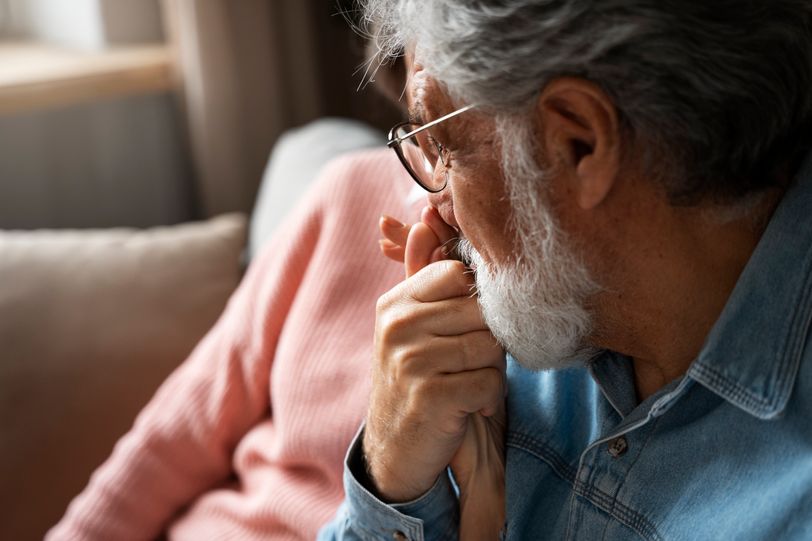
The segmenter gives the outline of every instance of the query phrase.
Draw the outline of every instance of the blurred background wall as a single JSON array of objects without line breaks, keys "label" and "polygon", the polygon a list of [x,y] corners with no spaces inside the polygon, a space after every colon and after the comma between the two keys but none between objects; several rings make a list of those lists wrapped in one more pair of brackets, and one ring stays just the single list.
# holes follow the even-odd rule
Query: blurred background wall
[{"label": "blurred background wall", "polygon": [[[323,0],[0,0],[0,229],[167,225],[231,211],[250,211],[272,145],[284,130],[323,116],[340,116],[361,119],[385,130],[397,117],[397,112],[370,89],[357,90],[361,75],[354,73],[363,60],[363,45],[341,14],[352,12],[352,3]],[[72,75],[67,67],[80,66]]]}]

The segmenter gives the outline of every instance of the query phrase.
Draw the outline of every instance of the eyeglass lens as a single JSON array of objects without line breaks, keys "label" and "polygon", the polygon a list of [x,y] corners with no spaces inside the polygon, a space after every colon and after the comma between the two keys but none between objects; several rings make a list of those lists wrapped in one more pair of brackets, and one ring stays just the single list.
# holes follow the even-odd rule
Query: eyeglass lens
[{"label": "eyeglass lens", "polygon": [[[429,138],[427,131],[423,131],[411,137],[402,140],[400,146],[403,157],[408,164],[412,172],[427,189],[438,190],[443,188],[445,184],[445,175],[435,175],[435,168],[439,158],[438,148]],[[420,126],[412,124],[406,124],[396,129],[395,136],[400,139]]]}]

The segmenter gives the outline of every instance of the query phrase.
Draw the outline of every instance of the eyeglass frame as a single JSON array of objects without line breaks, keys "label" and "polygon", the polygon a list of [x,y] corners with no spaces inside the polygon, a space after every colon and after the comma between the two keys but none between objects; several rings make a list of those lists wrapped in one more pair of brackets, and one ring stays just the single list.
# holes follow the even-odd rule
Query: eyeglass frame
[{"label": "eyeglass frame", "polygon": [[[409,163],[402,150],[401,143],[428,129],[456,116],[475,108],[476,104],[470,104],[463,107],[425,124],[405,134],[401,137],[396,137],[396,131],[400,128],[407,125],[414,125],[414,122],[406,121],[397,124],[389,131],[387,146],[393,149],[404,167],[413,179],[425,190],[431,193],[437,193],[443,190],[447,186],[448,178],[448,171],[446,170],[444,180],[442,186],[438,188],[430,188],[422,181]],[[438,161],[442,161],[444,166],[448,165],[443,158],[445,148],[438,142],[432,139],[437,147]],[[416,145],[425,156],[425,152],[418,144]]]}]

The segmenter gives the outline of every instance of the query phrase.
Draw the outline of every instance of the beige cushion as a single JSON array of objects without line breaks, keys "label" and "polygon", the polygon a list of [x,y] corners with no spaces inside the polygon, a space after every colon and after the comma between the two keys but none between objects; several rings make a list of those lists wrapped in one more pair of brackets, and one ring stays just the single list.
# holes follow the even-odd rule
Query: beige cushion
[{"label": "beige cushion", "polygon": [[240,255],[245,244],[246,222],[241,215],[227,215],[207,222],[146,230],[0,232],[0,460],[0,539],[36,539],[61,517],[70,499],[84,487],[92,470],[108,456],[116,439],[128,430],[136,414],[170,372],[178,365],[216,320],[240,278]]}]

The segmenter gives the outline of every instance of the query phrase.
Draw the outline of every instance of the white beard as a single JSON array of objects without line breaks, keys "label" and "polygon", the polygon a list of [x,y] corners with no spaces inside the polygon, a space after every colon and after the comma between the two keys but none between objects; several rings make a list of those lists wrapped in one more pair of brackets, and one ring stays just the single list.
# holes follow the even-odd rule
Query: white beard
[{"label": "white beard", "polygon": [[489,265],[467,240],[462,240],[459,247],[460,253],[474,267],[480,307],[486,323],[500,344],[523,366],[531,370],[551,370],[573,366],[594,356],[596,350],[587,344],[586,340],[592,328],[590,315],[582,305],[585,290],[592,291],[592,282],[582,282],[582,269],[575,269],[539,258],[531,262],[526,259],[522,269],[515,265],[502,269]]},{"label": "white beard", "polygon": [[502,167],[512,211],[509,228],[519,242],[519,253],[508,263],[499,266],[485,261],[467,239],[460,240],[458,252],[474,269],[479,302],[485,321],[500,344],[523,366],[532,370],[562,369],[595,356],[596,350],[586,342],[593,329],[591,315],[585,307],[585,301],[599,290],[585,265],[577,256],[558,227],[540,187],[546,182],[547,173],[538,167],[533,157],[533,133],[531,124],[506,117],[497,119],[497,127],[502,139]]},{"label": "white beard", "polygon": [[572,257],[525,257],[520,265],[513,263],[505,269],[486,263],[468,240],[461,240],[458,249],[460,254],[474,269],[478,300],[486,323],[500,344],[523,366],[532,370],[562,369],[572,366],[592,356],[596,350],[586,344],[586,340],[592,328],[590,314],[582,305],[585,297],[595,289],[583,266]]}]

